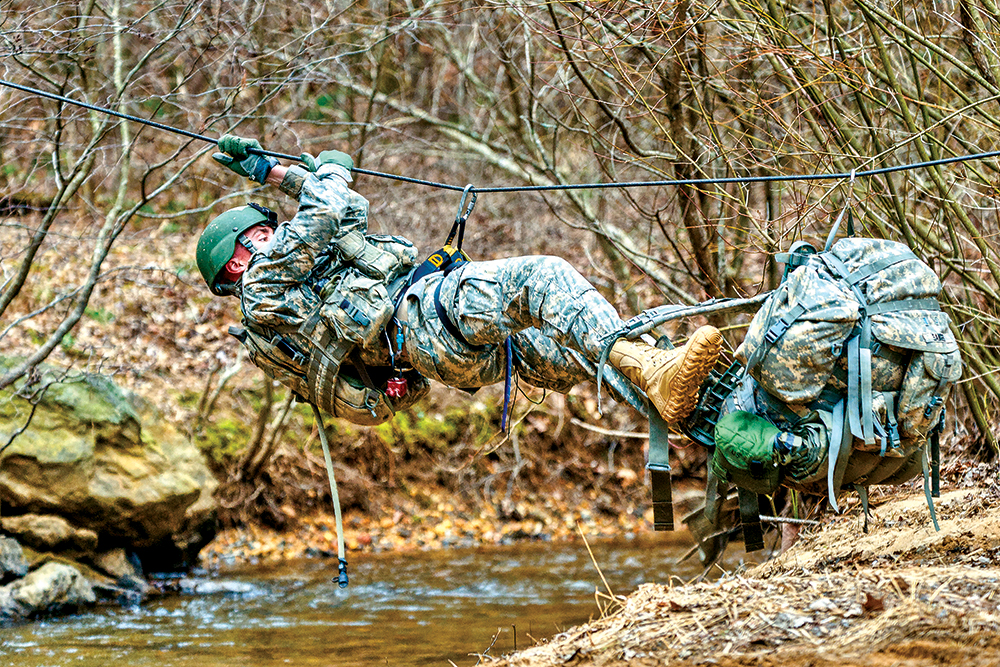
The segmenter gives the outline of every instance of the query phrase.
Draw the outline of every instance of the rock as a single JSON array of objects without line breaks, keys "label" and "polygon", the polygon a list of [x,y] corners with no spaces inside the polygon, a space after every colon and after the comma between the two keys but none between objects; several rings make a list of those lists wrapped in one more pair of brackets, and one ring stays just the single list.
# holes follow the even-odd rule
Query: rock
[{"label": "rock", "polygon": [[97,533],[89,529],[74,528],[70,523],[61,517],[50,515],[25,514],[13,516],[4,516],[0,521],[4,530],[17,536],[22,543],[40,551],[72,551],[87,555],[92,554],[97,547],[98,537]]},{"label": "rock", "polygon": [[12,578],[17,578],[22,577],[28,573],[28,564],[24,556],[23,550],[20,543],[16,540],[10,537],[0,536],[0,583],[3,583]]},{"label": "rock", "polygon": [[[168,568],[192,561],[197,551],[213,535],[215,504],[212,495],[218,484],[197,447],[138,398],[126,394],[103,375],[83,374],[61,379],[52,369],[41,369],[40,376],[32,379],[39,386],[52,381],[43,394],[30,424],[0,456],[0,497],[13,513],[59,516],[77,528],[94,532],[102,544],[113,544],[159,557],[159,567]],[[9,390],[0,393],[0,442],[22,427],[32,407]],[[0,357],[0,371],[11,364]]]},{"label": "rock", "polygon": [[250,583],[237,581],[216,581],[205,579],[184,578],[177,582],[181,593],[192,595],[215,595],[256,596],[264,593],[263,589]]},{"label": "rock", "polygon": [[148,592],[149,586],[145,580],[141,565],[136,557],[130,559],[123,548],[118,548],[98,554],[93,561],[95,567],[115,580],[116,584],[125,590],[132,591],[138,594],[140,598],[144,598]]},{"label": "rock", "polygon": [[81,607],[95,604],[96,598],[92,586],[78,570],[67,564],[55,562],[49,562],[28,574],[23,578],[0,588],[0,623],[31,618],[39,616],[72,612]]}]

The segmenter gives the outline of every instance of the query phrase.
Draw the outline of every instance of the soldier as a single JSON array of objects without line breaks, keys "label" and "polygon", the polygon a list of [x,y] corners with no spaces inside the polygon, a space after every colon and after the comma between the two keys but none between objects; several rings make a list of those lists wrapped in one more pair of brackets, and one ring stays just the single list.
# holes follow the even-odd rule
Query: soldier
[{"label": "soldier", "polygon": [[[545,255],[472,262],[458,253],[439,252],[433,266],[416,267],[416,248],[402,237],[367,235],[368,201],[349,188],[353,160],[337,150],[302,156],[303,166],[282,166],[274,158],[249,152],[260,147],[259,142],[226,134],[220,141],[214,160],[254,182],[273,185],[300,202],[297,214],[281,225],[272,212],[253,204],[229,210],[210,222],[198,241],[197,260],[200,271],[213,294],[239,296],[245,332],[238,332],[256,364],[304,398],[331,413],[359,423],[377,423],[412,404],[427,387],[426,378],[469,390],[509,379],[512,367],[528,384],[565,392],[577,383],[594,379],[601,350],[623,324],[613,306],[565,260]],[[694,409],[699,388],[719,356],[722,334],[712,326],[700,327],[683,347],[664,351],[637,340],[618,340],[610,350],[609,363],[645,394],[667,422],[678,423]]]}]

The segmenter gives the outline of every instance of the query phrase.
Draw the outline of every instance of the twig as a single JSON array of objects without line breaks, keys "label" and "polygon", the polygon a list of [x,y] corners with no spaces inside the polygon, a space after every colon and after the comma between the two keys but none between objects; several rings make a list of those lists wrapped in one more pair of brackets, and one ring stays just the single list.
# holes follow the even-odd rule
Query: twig
[{"label": "twig", "polygon": [[578,521],[576,524],[578,531],[581,536],[593,563],[599,574],[610,596],[614,599],[616,599],[614,594],[603,573],[592,551],[579,523]]},{"label": "twig", "polygon": [[605,436],[623,438],[648,439],[649,434],[640,432],[631,432],[612,430],[588,424],[572,416],[569,422],[586,430],[595,432]]}]

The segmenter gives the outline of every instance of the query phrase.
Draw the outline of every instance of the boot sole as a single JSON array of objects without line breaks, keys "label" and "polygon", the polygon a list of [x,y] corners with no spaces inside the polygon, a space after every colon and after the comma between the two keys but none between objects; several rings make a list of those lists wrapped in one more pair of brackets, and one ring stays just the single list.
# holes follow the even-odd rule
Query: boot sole
[{"label": "boot sole", "polygon": [[671,382],[669,398],[661,416],[669,423],[677,423],[687,418],[697,404],[700,388],[719,358],[722,345],[722,334],[713,326],[705,326],[698,329],[687,344],[687,351],[682,359],[680,368]]}]

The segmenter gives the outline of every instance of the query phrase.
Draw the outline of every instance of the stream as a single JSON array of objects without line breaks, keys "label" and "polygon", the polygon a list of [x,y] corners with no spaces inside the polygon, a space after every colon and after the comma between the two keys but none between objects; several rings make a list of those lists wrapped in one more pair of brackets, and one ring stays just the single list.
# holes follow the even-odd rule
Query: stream
[{"label": "stream", "polygon": [[[601,615],[594,590],[606,588],[583,542],[530,544],[417,553],[356,554],[349,559],[350,587],[337,588],[335,561],[307,560],[279,564],[235,567],[181,581],[183,594],[153,597],[138,608],[103,606],[79,615],[24,624],[0,630],[0,666],[22,667],[127,665],[131,667],[216,666],[266,667],[282,665],[364,666],[475,665],[484,652],[497,657]],[[645,582],[667,582],[671,576],[687,581],[701,572],[696,557],[675,566],[674,561],[689,548],[682,534],[590,543],[607,584],[616,595],[626,595]],[[737,566],[744,553],[731,548],[726,567]]]}]

